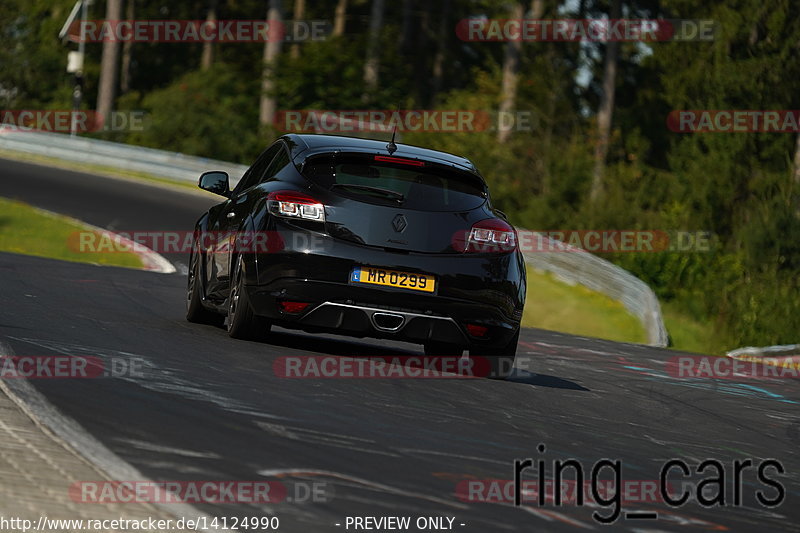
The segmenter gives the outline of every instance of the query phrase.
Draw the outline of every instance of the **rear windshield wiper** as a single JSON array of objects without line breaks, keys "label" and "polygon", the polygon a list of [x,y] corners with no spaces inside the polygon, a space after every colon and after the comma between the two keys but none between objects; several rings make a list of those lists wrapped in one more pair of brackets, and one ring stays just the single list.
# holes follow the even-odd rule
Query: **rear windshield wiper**
[{"label": "rear windshield wiper", "polygon": [[331,189],[338,188],[354,189],[358,191],[380,195],[389,199],[395,200],[401,203],[405,200],[405,196],[401,193],[387,189],[365,185],[349,184],[337,183],[331,186]]}]

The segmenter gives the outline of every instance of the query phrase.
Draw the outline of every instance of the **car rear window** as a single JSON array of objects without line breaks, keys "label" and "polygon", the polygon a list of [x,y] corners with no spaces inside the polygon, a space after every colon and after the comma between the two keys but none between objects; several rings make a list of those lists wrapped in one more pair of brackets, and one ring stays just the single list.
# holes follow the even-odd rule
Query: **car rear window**
[{"label": "car rear window", "polygon": [[304,168],[306,177],[321,186],[347,197],[370,203],[394,205],[409,209],[435,211],[458,211],[476,208],[485,201],[485,187],[481,179],[469,173],[426,162],[407,164],[391,161],[402,158],[381,157],[385,160],[376,160],[376,156],[328,155],[311,158]]}]

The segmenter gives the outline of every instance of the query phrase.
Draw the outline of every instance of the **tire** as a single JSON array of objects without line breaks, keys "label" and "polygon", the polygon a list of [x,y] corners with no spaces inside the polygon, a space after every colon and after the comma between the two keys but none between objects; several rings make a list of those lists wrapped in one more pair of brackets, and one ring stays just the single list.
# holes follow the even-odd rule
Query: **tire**
[{"label": "tire", "polygon": [[270,324],[267,320],[254,314],[247,293],[244,289],[244,280],[242,262],[242,256],[238,255],[236,261],[231,281],[230,294],[228,300],[228,311],[226,321],[227,330],[230,337],[245,340],[264,340],[269,332]]},{"label": "tire", "polygon": [[202,304],[202,293],[201,289],[202,279],[200,275],[200,252],[195,247],[190,256],[190,263],[187,277],[186,318],[189,322],[221,326],[223,321],[222,315],[206,309]]},{"label": "tire", "polygon": [[516,357],[516,353],[519,337],[519,328],[507,345],[501,348],[480,348],[470,349],[470,357],[482,357],[488,360],[489,364],[489,373],[486,377],[490,379],[505,380],[512,373]]}]

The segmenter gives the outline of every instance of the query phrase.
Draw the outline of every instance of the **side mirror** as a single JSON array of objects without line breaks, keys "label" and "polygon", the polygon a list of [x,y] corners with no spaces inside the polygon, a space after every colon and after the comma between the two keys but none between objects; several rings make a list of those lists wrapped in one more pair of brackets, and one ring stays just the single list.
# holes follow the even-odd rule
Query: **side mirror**
[{"label": "side mirror", "polygon": [[222,171],[210,171],[202,174],[199,179],[198,186],[202,189],[228,198],[230,194],[229,177],[227,173]]}]

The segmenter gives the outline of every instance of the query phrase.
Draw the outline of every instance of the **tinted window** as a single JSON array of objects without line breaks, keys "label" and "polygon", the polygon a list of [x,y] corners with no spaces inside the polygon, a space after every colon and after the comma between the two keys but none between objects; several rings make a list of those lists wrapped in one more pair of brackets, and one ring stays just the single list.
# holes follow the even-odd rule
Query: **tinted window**
[{"label": "tinted window", "polygon": [[486,200],[483,182],[473,174],[426,163],[422,167],[376,161],[370,156],[318,156],[305,167],[304,172],[308,178],[318,184],[339,194],[366,202],[400,206],[404,208],[433,211],[456,211],[472,209],[480,205]]},{"label": "tinted window", "polygon": [[262,181],[261,179],[264,175],[273,159],[279,151],[283,151],[281,143],[276,143],[262,153],[256,161],[245,174],[235,188],[234,194],[239,194]]},{"label": "tinted window", "polygon": [[290,158],[286,150],[282,149],[274,158],[266,169],[266,170],[258,181],[258,183],[267,181],[271,179],[281,170],[290,163]]}]

